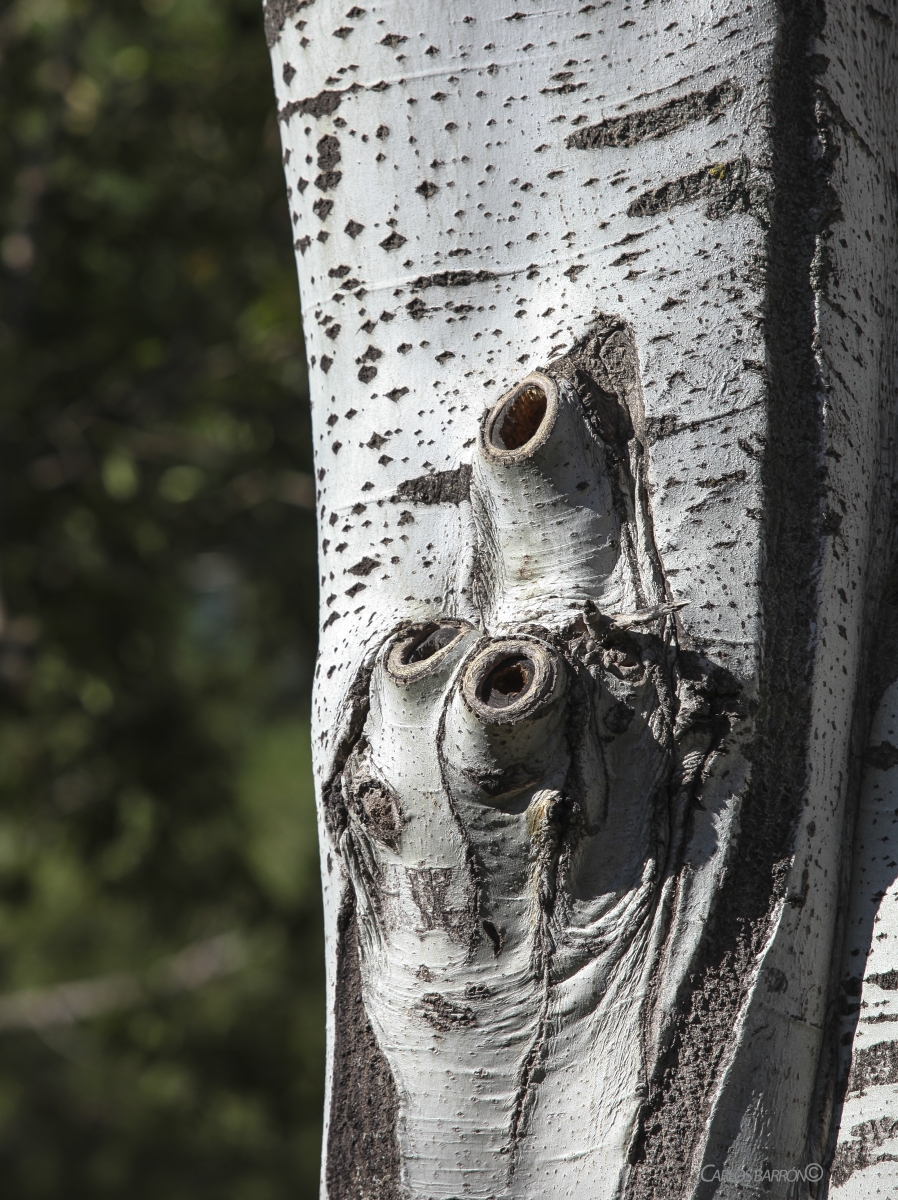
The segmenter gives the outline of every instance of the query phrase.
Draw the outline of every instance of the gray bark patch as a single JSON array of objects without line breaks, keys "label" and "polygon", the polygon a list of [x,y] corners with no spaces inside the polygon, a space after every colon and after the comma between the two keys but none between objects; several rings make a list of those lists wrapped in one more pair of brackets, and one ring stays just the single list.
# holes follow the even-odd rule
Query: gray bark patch
[{"label": "gray bark patch", "polygon": [[335,1013],[335,1054],[332,1097],[327,1152],[327,1185],[329,1200],[400,1200],[400,1158],[397,1134],[398,1097],[395,1082],[365,1014],[362,996],[355,908],[351,899],[340,912]]},{"label": "gray bark patch", "polygon": [[701,120],[719,117],[728,106],[740,97],[742,91],[734,81],[727,80],[706,92],[696,91],[656,107],[609,119],[576,132],[568,137],[566,144],[570,149],[601,149],[607,147],[629,147],[643,141],[662,137]]}]

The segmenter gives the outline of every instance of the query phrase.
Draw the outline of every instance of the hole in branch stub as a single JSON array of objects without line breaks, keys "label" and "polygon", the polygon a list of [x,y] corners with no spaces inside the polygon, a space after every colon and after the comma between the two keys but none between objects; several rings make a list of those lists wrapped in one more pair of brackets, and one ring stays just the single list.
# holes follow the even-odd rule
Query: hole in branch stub
[{"label": "hole in branch stub", "polygon": [[500,662],[485,676],[481,689],[480,699],[491,709],[504,709],[520,700],[528,691],[533,683],[535,668],[531,660],[522,656],[505,659]]},{"label": "hole in branch stub", "polygon": [[502,446],[507,450],[515,450],[525,445],[536,435],[545,417],[547,406],[547,398],[544,390],[533,383],[525,388],[513,399],[504,412],[498,433]]},{"label": "hole in branch stub", "polygon": [[424,631],[425,635],[421,640],[417,642],[403,658],[405,664],[409,664],[424,662],[440,650],[451,644],[460,634],[460,630],[454,626],[434,626]]}]

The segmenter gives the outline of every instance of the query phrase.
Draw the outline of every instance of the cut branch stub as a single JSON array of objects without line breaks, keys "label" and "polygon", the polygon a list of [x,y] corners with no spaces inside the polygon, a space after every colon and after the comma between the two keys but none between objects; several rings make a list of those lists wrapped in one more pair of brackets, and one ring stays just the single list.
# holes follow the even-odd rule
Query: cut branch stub
[{"label": "cut branch stub", "polygon": [[473,473],[471,495],[480,551],[475,591],[485,623],[505,627],[583,605],[588,601],[624,606],[628,596],[636,607],[636,597],[626,578],[626,564],[621,561],[621,519],[606,461],[606,446],[587,424],[579,396],[571,383],[534,372],[498,401],[484,416]]},{"label": "cut branch stub", "polygon": [[559,399],[556,384],[551,378],[535,371],[504,396],[487,412],[481,430],[481,452],[491,461],[507,465],[520,462],[530,457],[550,436],[557,416]]}]

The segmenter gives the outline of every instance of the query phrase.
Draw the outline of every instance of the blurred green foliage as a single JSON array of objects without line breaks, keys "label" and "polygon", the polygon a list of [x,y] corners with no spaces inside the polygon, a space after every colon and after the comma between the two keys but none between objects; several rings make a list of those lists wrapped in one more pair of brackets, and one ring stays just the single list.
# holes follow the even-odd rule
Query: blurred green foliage
[{"label": "blurred green foliage", "polygon": [[171,956],[225,932],[241,953],[213,979],[195,975],[83,1019],[0,1023],[0,1187],[15,1200],[287,1200],[317,1194],[323,1062],[323,969],[307,714],[317,606],[310,437],[304,359],[269,65],[258,0],[13,0],[0,15],[0,692],[0,1019],[8,997],[74,980],[143,981],[172,976]]}]

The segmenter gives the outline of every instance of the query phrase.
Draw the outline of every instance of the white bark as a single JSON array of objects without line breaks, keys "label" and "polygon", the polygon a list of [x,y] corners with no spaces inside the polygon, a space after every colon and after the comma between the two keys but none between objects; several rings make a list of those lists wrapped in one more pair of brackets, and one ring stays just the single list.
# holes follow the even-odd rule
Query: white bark
[{"label": "white bark", "polygon": [[719,3],[502,4],[368,3],[347,9],[328,0],[267,0],[309,356],[316,443],[323,617],[314,729],[329,953],[330,1039],[324,1191],[330,1197],[649,1197],[811,1194],[817,1162],[828,1166],[838,1110],[837,1000],[857,775],[852,748],[865,744],[868,663],[875,657],[884,572],[892,552],[897,31],[890,14],[868,7]]}]

